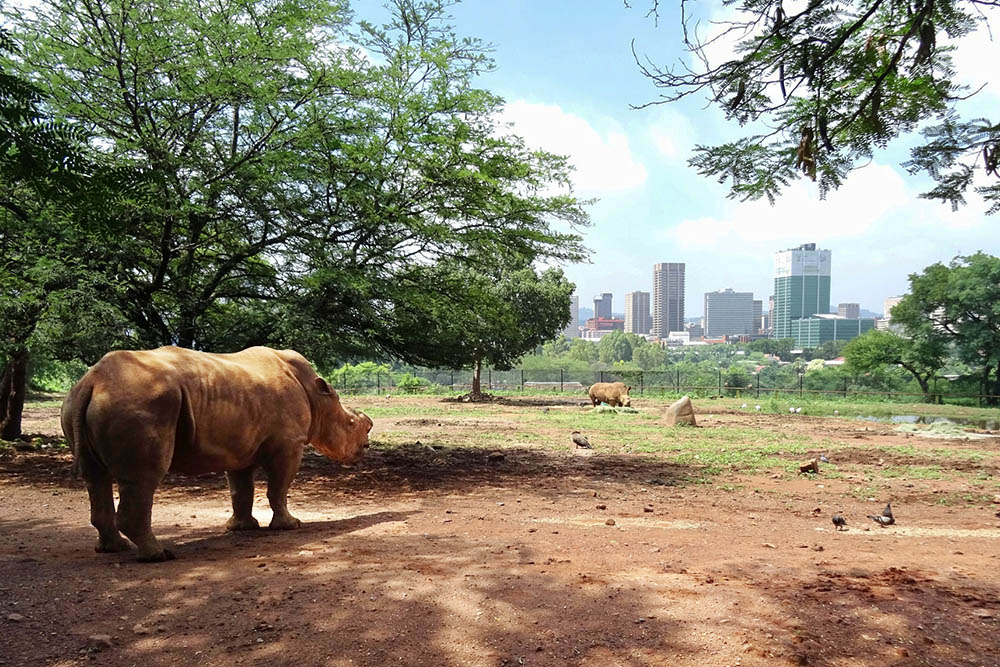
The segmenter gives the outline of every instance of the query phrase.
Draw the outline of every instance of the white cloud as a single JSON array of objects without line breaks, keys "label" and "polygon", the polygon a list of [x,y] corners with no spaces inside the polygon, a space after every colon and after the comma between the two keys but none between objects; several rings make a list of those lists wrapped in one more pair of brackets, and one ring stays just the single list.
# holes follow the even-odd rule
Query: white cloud
[{"label": "white cloud", "polygon": [[583,117],[564,111],[560,106],[531,103],[519,100],[506,104],[499,121],[511,124],[511,131],[524,138],[528,146],[545,150],[552,153],[568,156],[575,170],[571,176],[575,191],[583,197],[626,192],[642,186],[647,180],[647,169],[631,155],[627,134],[616,121],[603,120],[601,132]]},{"label": "white cloud", "polygon": [[695,127],[688,118],[676,111],[669,109],[662,109],[655,117],[649,128],[650,141],[663,157],[673,160],[686,158],[693,147],[697,133]]},{"label": "white cloud", "polygon": [[733,202],[722,217],[685,220],[667,232],[672,240],[685,247],[709,246],[734,243],[770,248],[782,243],[798,243],[804,235],[818,242],[862,236],[872,227],[915,201],[914,193],[908,192],[902,176],[889,166],[872,164],[853,173],[839,189],[828,194],[826,200],[820,200],[816,184],[806,180],[796,181],[779,196],[774,207],[764,200],[743,203]]}]

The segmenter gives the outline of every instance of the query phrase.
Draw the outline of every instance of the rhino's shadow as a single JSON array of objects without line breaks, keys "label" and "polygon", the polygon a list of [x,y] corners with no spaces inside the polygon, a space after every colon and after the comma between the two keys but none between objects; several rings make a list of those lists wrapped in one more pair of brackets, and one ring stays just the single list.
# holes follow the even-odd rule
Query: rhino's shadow
[{"label": "rhino's shadow", "polygon": [[179,558],[199,559],[204,551],[210,557],[213,551],[248,549],[248,556],[278,554],[287,555],[291,549],[362,530],[384,523],[404,521],[418,511],[382,511],[343,519],[303,522],[300,528],[293,530],[271,530],[265,527],[257,530],[239,531],[227,531],[221,526],[195,530],[165,541]]}]

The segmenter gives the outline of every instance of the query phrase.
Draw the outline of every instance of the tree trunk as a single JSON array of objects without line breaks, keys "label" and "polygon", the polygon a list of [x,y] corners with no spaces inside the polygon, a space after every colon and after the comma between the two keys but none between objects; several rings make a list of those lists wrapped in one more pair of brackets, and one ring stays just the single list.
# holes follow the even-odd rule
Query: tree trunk
[{"label": "tree trunk", "polygon": [[481,395],[481,376],[482,362],[480,360],[475,363],[473,377],[471,395],[476,396]]},{"label": "tree trunk", "polygon": [[3,381],[0,385],[0,398],[4,399],[0,406],[0,439],[7,440],[15,440],[21,437],[21,427],[27,380],[28,350],[21,350],[14,353],[3,372]]},{"label": "tree trunk", "polygon": [[929,380],[927,376],[922,376],[915,374],[915,376],[918,382],[923,394],[923,398],[924,402],[928,402],[930,397],[929,396],[930,387],[929,386]]}]

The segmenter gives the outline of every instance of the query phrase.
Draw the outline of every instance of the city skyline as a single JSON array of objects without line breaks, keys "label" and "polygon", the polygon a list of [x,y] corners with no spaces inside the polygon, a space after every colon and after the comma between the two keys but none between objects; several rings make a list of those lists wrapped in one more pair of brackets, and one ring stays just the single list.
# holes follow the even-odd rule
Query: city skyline
[{"label": "city skyline", "polygon": [[[981,199],[973,195],[959,212],[917,196],[934,185],[925,177],[909,175],[902,166],[919,137],[906,136],[875,152],[870,164],[849,174],[844,184],[821,199],[818,184],[802,178],[780,193],[773,207],[766,200],[743,202],[729,198],[728,186],[698,175],[687,163],[694,146],[732,140],[740,131],[725,122],[722,112],[697,95],[678,103],[637,110],[629,108],[655,99],[659,92],[639,72],[630,46],[634,37],[637,54],[663,66],[681,58],[677,29],[678,7],[662,5],[659,26],[645,17],[645,8],[624,9],[621,3],[588,3],[586,12],[566,0],[539,3],[515,0],[505,3],[463,3],[450,8],[458,32],[494,44],[497,68],[476,82],[507,101],[502,119],[531,146],[568,156],[575,169],[571,177],[575,195],[599,200],[587,208],[594,224],[578,231],[593,253],[589,263],[563,265],[568,279],[575,283],[583,306],[596,294],[611,292],[621,313],[626,292],[652,290],[648,267],[662,261],[686,263],[687,315],[702,315],[702,294],[724,288],[752,292],[766,303],[772,291],[772,253],[810,240],[833,251],[838,260],[830,304],[857,303],[865,310],[880,313],[885,299],[908,291],[908,276],[932,264],[979,251],[1000,255],[1000,223],[985,214]],[[997,46],[982,29],[961,38],[954,57],[958,80],[974,89],[989,83],[979,94],[957,103],[965,118],[987,116],[1000,105],[1000,88],[993,65]],[[718,3],[688,7],[698,20],[725,20],[727,9]],[[576,64],[562,67],[538,67],[539,62]]]}]

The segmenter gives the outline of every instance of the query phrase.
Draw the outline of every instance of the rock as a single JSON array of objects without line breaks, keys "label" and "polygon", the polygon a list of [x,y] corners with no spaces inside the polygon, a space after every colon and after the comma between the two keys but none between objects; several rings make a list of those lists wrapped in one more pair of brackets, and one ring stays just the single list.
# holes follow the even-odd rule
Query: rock
[{"label": "rock", "polygon": [[766,548],[774,549],[777,547],[773,544],[769,543],[765,543],[762,545]]},{"label": "rock", "polygon": [[604,510],[607,508],[606,504],[602,504],[604,503],[596,505],[596,509],[600,510]]},{"label": "rock", "polygon": [[687,425],[696,426],[696,421],[692,403],[688,396],[684,396],[671,404],[665,412],[664,421],[667,426]]},{"label": "rock", "polygon": [[612,526],[616,525],[616,521],[612,518],[610,518],[605,521],[605,525]]},{"label": "rock", "polygon": [[25,618],[23,615],[16,613],[11,613],[6,616],[7,621],[17,622],[21,622],[25,620]]},{"label": "rock", "polygon": [[88,637],[87,648],[94,652],[99,652],[112,647],[112,641],[110,635],[102,634],[95,634]]},{"label": "rock", "polygon": [[488,462],[495,463],[505,460],[505,454],[501,452],[490,452],[487,457]]},{"label": "rock", "polygon": [[654,508],[652,505],[648,505],[643,508],[643,512],[650,513],[654,512]]},{"label": "rock", "polygon": [[150,633],[150,630],[144,626],[140,623],[136,623],[132,628],[132,632],[137,635],[146,635]]},{"label": "rock", "polygon": [[997,494],[993,496],[992,502],[995,504],[1000,504],[1000,494]]},{"label": "rock", "polygon": [[819,468],[818,459],[814,458],[809,461],[799,466],[800,473],[819,473]]}]

